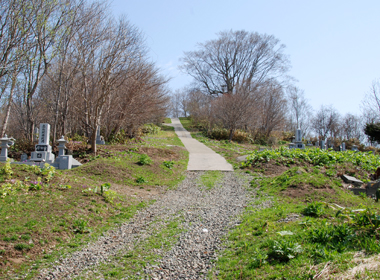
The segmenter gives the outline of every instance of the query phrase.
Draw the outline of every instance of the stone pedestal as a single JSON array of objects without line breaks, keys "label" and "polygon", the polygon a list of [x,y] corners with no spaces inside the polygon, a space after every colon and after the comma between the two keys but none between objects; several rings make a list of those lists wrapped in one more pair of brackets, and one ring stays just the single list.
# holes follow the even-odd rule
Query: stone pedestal
[{"label": "stone pedestal", "polygon": [[56,159],[58,160],[59,158],[59,169],[62,170],[71,169],[73,164],[73,159],[71,155],[63,155],[65,156],[60,156]]}]

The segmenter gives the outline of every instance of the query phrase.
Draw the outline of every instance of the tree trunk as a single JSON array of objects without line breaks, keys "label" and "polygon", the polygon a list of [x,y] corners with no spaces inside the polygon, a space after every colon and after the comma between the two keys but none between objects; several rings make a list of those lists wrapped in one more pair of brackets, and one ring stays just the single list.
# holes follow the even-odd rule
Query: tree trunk
[{"label": "tree trunk", "polygon": [[231,127],[229,137],[229,141],[232,141],[233,136],[234,132],[234,128],[233,130]]},{"label": "tree trunk", "polygon": [[98,126],[96,125],[94,130],[92,131],[91,140],[91,150],[95,155],[95,157],[97,152],[96,139]]},{"label": "tree trunk", "polygon": [[15,71],[15,73],[12,78],[12,82],[9,96],[8,103],[6,110],[6,114],[4,118],[1,134],[1,137],[4,137],[7,127],[10,114],[10,111],[13,100],[13,95],[16,84],[17,71]]}]

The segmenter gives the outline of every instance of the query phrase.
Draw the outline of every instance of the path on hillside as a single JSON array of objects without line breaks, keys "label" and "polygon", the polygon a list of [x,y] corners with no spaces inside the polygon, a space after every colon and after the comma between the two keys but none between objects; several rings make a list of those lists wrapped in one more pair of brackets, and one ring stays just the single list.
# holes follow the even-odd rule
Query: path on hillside
[{"label": "path on hillside", "polygon": [[172,124],[167,124],[174,127],[175,131],[179,138],[185,146],[185,147],[189,152],[189,160],[187,170],[191,170],[195,171],[204,170],[234,171],[232,165],[227,162],[224,157],[223,157],[195,139],[192,138],[190,133],[183,127],[178,118],[171,118]]},{"label": "path on hillside", "polygon": [[[105,275],[110,275],[110,268],[119,273],[118,279],[147,279],[207,279],[208,274],[215,264],[218,256],[218,251],[222,250],[222,239],[230,229],[239,224],[239,215],[253,198],[252,193],[246,190],[251,178],[247,173],[222,172],[222,177],[211,190],[202,185],[201,176],[206,175],[208,170],[233,171],[232,166],[221,156],[191,137],[190,133],[185,130],[178,119],[172,119],[172,124],[178,136],[189,152],[189,159],[187,175],[185,180],[181,182],[175,190],[168,190],[164,195],[157,197],[155,203],[140,211],[128,222],[106,233],[97,240],[80,250],[56,262],[55,267],[41,270],[37,279],[105,279]],[[165,230],[170,222],[178,222],[179,231],[175,236],[168,250],[163,246],[159,246],[153,249],[148,246],[150,240]],[[157,257],[154,262],[149,261],[138,273],[133,272],[126,266],[134,266],[130,259],[125,259],[125,255],[132,256],[136,252],[143,252],[147,254],[153,254]]]},{"label": "path on hillside", "polygon": [[[213,267],[218,256],[218,251],[222,250],[222,239],[231,228],[239,224],[239,215],[253,198],[251,192],[247,191],[247,187],[251,178],[248,174],[242,173],[238,175],[234,172],[223,172],[223,178],[210,190],[201,185],[200,176],[204,175],[205,171],[188,171],[186,179],[180,183],[177,189],[168,191],[153,204],[137,213],[130,221],[106,233],[94,242],[67,257],[56,262],[52,268],[42,270],[36,279],[105,279],[105,275],[110,276],[110,270],[120,270],[119,279],[208,279],[207,275]],[[168,251],[160,246],[153,249],[146,245],[150,238],[154,237],[164,230],[170,222],[179,222],[178,228],[182,230],[175,235]],[[125,267],[131,264],[132,259],[124,257],[134,255],[136,249],[139,254],[145,253],[157,255],[155,262],[149,261],[139,273],[133,273]]]}]

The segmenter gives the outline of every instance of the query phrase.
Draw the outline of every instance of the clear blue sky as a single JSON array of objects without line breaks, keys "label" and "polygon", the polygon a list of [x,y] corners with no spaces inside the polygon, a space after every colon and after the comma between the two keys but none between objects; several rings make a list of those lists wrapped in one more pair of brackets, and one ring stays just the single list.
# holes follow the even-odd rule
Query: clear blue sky
[{"label": "clear blue sky", "polygon": [[151,58],[162,70],[164,74],[172,78],[169,85],[172,90],[188,85],[192,79],[178,70],[179,61],[185,51],[196,50],[196,44],[216,38],[216,32],[227,30],[242,30],[259,32],[273,35],[286,45],[285,53],[289,56],[291,65],[290,75],[298,81],[294,84],[304,90],[306,96],[316,111],[322,104],[327,105],[332,104],[341,114],[352,113],[359,114],[361,101],[375,79],[380,78],[380,0],[374,0],[338,0],[317,0],[313,1],[303,0],[263,0],[259,1],[239,0],[232,1],[216,0],[112,0],[111,11],[116,15],[125,14],[131,23],[138,27],[145,35]]}]

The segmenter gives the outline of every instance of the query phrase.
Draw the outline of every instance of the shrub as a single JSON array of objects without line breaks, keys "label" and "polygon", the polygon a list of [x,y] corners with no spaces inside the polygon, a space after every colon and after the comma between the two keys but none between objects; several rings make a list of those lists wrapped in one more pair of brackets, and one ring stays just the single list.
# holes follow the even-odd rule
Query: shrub
[{"label": "shrub", "polygon": [[209,130],[206,136],[212,139],[219,140],[228,140],[229,138],[229,131],[227,129],[223,128],[214,128],[210,130]]},{"label": "shrub", "polygon": [[[212,139],[219,140],[229,140],[229,137],[230,133],[228,129],[216,127],[210,130],[209,130],[206,136]],[[242,130],[235,130],[232,137],[232,140],[238,142],[251,142],[253,141],[251,136],[249,133]]]},{"label": "shrub", "polygon": [[253,140],[250,134],[247,132],[240,130],[235,130],[233,135],[232,140],[238,142],[253,142]]},{"label": "shrub", "polygon": [[158,134],[161,130],[162,129],[158,126],[154,124],[150,123],[148,124],[144,124],[141,128],[141,132],[144,134]]},{"label": "shrub", "polygon": [[30,152],[35,150],[35,143],[27,139],[17,139],[14,144],[11,148],[11,150],[18,151],[27,152],[25,153]]},{"label": "shrub", "polygon": [[267,141],[268,145],[273,146],[277,145],[278,143],[278,141],[276,137],[272,136],[270,137],[269,137]]}]

